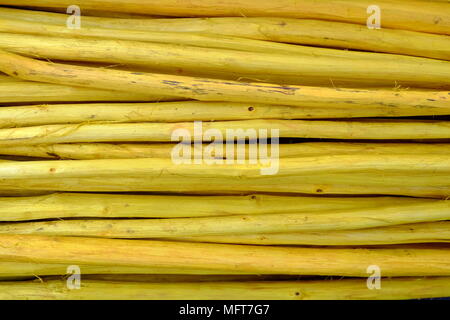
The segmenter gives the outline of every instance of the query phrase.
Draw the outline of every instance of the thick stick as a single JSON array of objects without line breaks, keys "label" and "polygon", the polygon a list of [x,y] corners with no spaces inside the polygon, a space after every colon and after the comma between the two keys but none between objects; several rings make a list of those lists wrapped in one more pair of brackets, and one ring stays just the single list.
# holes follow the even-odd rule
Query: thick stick
[{"label": "thick stick", "polygon": [[[78,0],[77,4],[82,8],[100,10],[106,7],[112,11],[157,15],[176,16],[268,16],[298,18],[311,18],[315,19],[341,21],[362,24],[367,24],[367,8],[374,3],[367,1],[328,1],[324,3],[318,3],[312,0],[295,1],[291,0],[282,0],[275,3],[269,0],[259,1],[248,0],[240,1],[229,0],[220,2],[209,0],[175,0],[154,1],[142,0],[136,0],[124,2],[119,0]],[[438,2],[425,4],[421,1],[395,1],[379,0],[377,4],[382,12],[382,23],[384,27],[428,32],[435,33],[449,34],[450,18],[448,4]],[[1,0],[0,4],[37,6],[38,7],[67,7],[73,4],[69,0]]]},{"label": "thick stick", "polygon": [[14,223],[0,225],[0,234],[30,234],[34,235],[121,238],[173,238],[180,237],[264,233],[277,233],[349,230],[373,228],[412,223],[439,221],[450,219],[450,201],[441,201],[434,203],[417,204],[379,208],[352,209],[324,212],[320,214],[304,212],[280,214],[242,215],[219,217],[156,219],[132,219],[120,220],[114,219],[53,221]]},{"label": "thick stick", "polygon": [[443,277],[425,278],[382,279],[382,290],[369,290],[365,281],[359,280],[333,280],[266,282],[220,282],[198,283],[143,283],[82,280],[80,290],[68,290],[66,281],[58,280],[52,280],[43,282],[5,282],[0,284],[1,299],[28,299],[55,300],[53,299],[88,300],[120,300],[127,299],[158,300],[165,299],[182,300],[187,298],[197,300],[231,300],[235,299],[266,300],[343,300],[351,299],[358,300],[373,300],[433,298],[449,296],[450,278]]},{"label": "thick stick", "polygon": [[8,51],[35,57],[68,61],[98,62],[116,64],[128,64],[148,67],[167,72],[174,69],[182,69],[185,75],[200,75],[213,78],[219,77],[223,74],[231,74],[241,77],[264,77],[271,76],[265,82],[279,83],[277,78],[290,77],[291,84],[308,85],[303,79],[312,78],[327,79],[334,78],[343,80],[362,81],[372,81],[378,85],[392,87],[396,83],[407,86],[450,87],[450,62],[429,59],[405,57],[394,55],[382,60],[385,68],[379,68],[380,60],[370,58],[369,52],[366,59],[351,59],[300,54],[284,54],[240,51],[142,42],[95,39],[84,39],[48,37],[43,36],[3,33],[0,38],[0,48]]},{"label": "thick stick", "polygon": [[271,163],[271,169],[278,169],[276,175],[261,175],[262,171],[267,165],[216,164],[210,165],[176,164],[170,159],[148,159],[118,160],[40,161],[4,163],[0,166],[1,190],[18,190],[103,191],[157,191],[193,193],[217,193],[279,192],[327,194],[369,194],[406,195],[432,197],[445,197],[450,196],[448,155],[340,155],[330,156],[280,159],[279,163],[273,159]]},{"label": "thick stick", "polygon": [[[154,158],[170,158],[173,149],[175,145],[170,143],[132,144],[90,143],[73,143],[69,144],[39,145],[14,146],[0,147],[0,154],[5,155],[22,156],[55,159],[75,159],[80,160],[113,159]],[[279,144],[279,154],[280,158],[285,158],[315,156],[347,154],[450,154],[450,144],[438,143],[427,144],[423,143],[376,143],[313,142],[309,143]],[[197,154],[194,150],[201,148],[205,148],[205,145],[191,146],[191,158],[203,158],[203,153]],[[226,154],[226,146],[221,147],[223,157],[228,158]],[[247,144],[245,153],[248,158],[249,147]],[[235,152],[232,158],[236,158],[237,152]]]},{"label": "thick stick", "polygon": [[90,88],[77,87],[54,84],[23,81],[6,81],[0,83],[0,103],[18,103],[55,102],[84,102],[107,101],[149,101],[163,101],[180,100],[179,98],[175,98],[168,96],[159,95],[139,94]]},{"label": "thick stick", "polygon": [[224,35],[202,33],[198,32],[187,33],[132,30],[125,30],[115,29],[114,32],[106,28],[92,27],[86,27],[83,20],[83,27],[79,29],[70,29],[64,26],[32,22],[23,20],[13,20],[0,18],[0,31],[5,33],[26,34],[31,34],[49,36],[108,39],[142,41],[159,43],[178,44],[208,48],[229,49],[241,51],[258,52],[264,52],[300,54],[320,54],[336,56],[367,56],[356,53],[352,54],[340,53],[335,50],[321,49],[303,46],[296,46],[268,41],[257,40]]},{"label": "thick stick", "polygon": [[[250,103],[215,102],[181,101],[180,102],[158,103],[106,103],[47,105],[34,105],[18,107],[1,107],[0,112],[0,128],[31,126],[54,124],[107,122],[118,122],[122,123],[131,122],[172,122],[195,121],[238,120],[263,119],[284,119],[337,118],[385,116],[446,115],[450,114],[450,108],[422,108],[410,107],[393,110],[389,107],[369,108],[337,108],[333,106],[327,107],[299,107]],[[58,87],[60,86],[27,82],[23,82],[41,87]],[[129,95],[129,99],[135,98]],[[80,89],[89,91],[91,89]]]},{"label": "thick stick", "polygon": [[262,245],[311,245],[342,246],[399,244],[414,243],[450,242],[450,222],[445,221],[441,222],[420,223],[368,229],[336,231],[318,232],[278,233],[252,234],[237,234],[225,236],[204,236],[175,238],[172,240],[194,242],[228,243]]},{"label": "thick stick", "polygon": [[21,235],[0,235],[0,257],[19,262],[31,261],[38,263],[57,263],[136,267],[187,268],[214,270],[230,270],[238,272],[265,274],[331,275],[367,277],[366,268],[371,265],[378,265],[385,276],[441,276],[450,275],[450,250],[417,248],[387,249],[343,249],[269,247],[169,242],[138,240],[124,240],[60,237],[27,236]]},{"label": "thick stick", "polygon": [[0,56],[0,71],[23,79],[37,81],[123,91],[145,94],[170,95],[204,101],[225,101],[276,104],[310,107],[336,106],[353,108],[357,106],[376,107],[382,105],[396,107],[413,106],[445,107],[449,105],[448,91],[425,91],[365,90],[291,86],[257,83],[249,83],[146,73],[140,73],[117,70],[103,69],[57,64],[30,59],[14,54],[1,51]]},{"label": "thick stick", "polygon": [[[242,139],[256,139],[259,132],[266,130],[270,134],[279,129],[279,138],[300,138],[355,139],[384,140],[401,139],[450,139],[450,123],[445,121],[391,121],[387,122],[369,121],[317,121],[295,120],[260,120],[227,121],[207,122],[201,124],[203,132],[219,132],[225,141],[233,141],[239,129],[244,131]],[[94,123],[62,124],[0,129],[0,146],[18,146],[22,145],[91,142],[160,142],[181,141],[188,142],[192,139],[206,141],[206,137],[202,136],[198,125],[193,122],[169,123],[108,123],[98,124]],[[174,135],[177,130],[184,130],[185,134],[181,139]]]},{"label": "thick stick", "polygon": [[32,197],[0,198],[0,221],[21,221],[30,220],[92,217],[103,218],[164,218],[187,217],[220,216],[243,214],[247,215],[276,213],[321,212],[389,206],[406,205],[428,203],[432,200],[423,199],[395,197],[351,198],[329,198],[260,195],[238,196],[185,196],[141,195],[88,194],[55,193],[47,195]]},{"label": "thick stick", "polygon": [[[128,25],[121,29],[117,29],[112,33],[107,24],[105,28],[89,27],[89,21],[83,21],[83,27],[79,29],[69,29],[65,26],[6,19],[0,19],[0,32],[76,37],[142,41],[182,44],[203,47],[229,49],[255,52],[304,53],[331,54],[332,50],[295,46],[259,40],[264,40],[349,49],[353,49],[400,54],[450,60],[449,39],[443,35],[435,35],[424,33],[383,28],[375,31],[359,25],[317,20],[278,18],[250,18],[214,18],[200,19],[194,18],[190,20],[184,19],[188,28],[195,32],[185,32],[186,29],[170,31],[154,31],[128,30]],[[165,28],[174,28],[177,20],[166,22]],[[162,24],[160,20],[154,20],[153,29]],[[358,56],[350,52],[348,56]],[[382,43],[378,40],[383,37]],[[345,56],[346,52],[341,55]]]}]

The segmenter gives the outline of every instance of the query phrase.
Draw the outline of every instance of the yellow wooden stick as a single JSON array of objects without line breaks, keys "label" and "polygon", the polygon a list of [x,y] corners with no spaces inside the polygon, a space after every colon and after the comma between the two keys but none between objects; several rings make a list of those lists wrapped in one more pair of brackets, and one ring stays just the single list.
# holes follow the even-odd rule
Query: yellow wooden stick
[{"label": "yellow wooden stick", "polygon": [[[305,53],[332,54],[331,50],[323,50],[264,41],[258,41],[263,40],[348,49],[353,49],[400,54],[450,60],[449,41],[448,36],[383,28],[375,31],[360,25],[318,20],[279,18],[241,18],[211,18],[205,19],[192,18],[189,25],[186,21],[187,28],[196,32],[186,32],[182,29],[168,31],[128,30],[134,26],[125,26],[112,32],[107,27],[90,27],[90,21],[83,21],[83,27],[79,29],[69,29],[63,25],[53,25],[22,20],[0,19],[0,32],[78,37],[114,39],[157,42],[162,43],[174,43],[204,47],[230,49],[255,52]],[[160,25],[164,28],[159,19],[153,25],[153,29]],[[173,28],[174,24],[168,21],[166,27]],[[358,55],[350,52],[349,57]],[[378,40],[383,37],[382,43]],[[341,52],[344,57],[346,52]]]},{"label": "yellow wooden stick", "polygon": [[370,58],[371,53],[367,53],[367,58],[352,59],[289,53],[289,55],[275,52],[249,52],[168,44],[162,44],[145,42],[96,39],[86,39],[66,38],[4,33],[0,38],[0,48],[12,52],[34,57],[70,61],[98,62],[114,64],[126,64],[149,67],[166,72],[174,68],[183,70],[186,75],[201,75],[212,78],[219,77],[223,74],[233,74],[239,77],[276,77],[265,81],[278,83],[277,78],[288,76],[292,80],[291,84],[306,85],[304,78],[337,79],[357,81],[361,80],[374,82],[391,88],[396,80],[401,85],[418,87],[429,86],[450,88],[450,62],[437,60],[389,55],[382,62],[385,68],[379,68],[380,60]]},{"label": "yellow wooden stick", "polygon": [[129,299],[150,300],[182,300],[187,298],[195,300],[310,300],[377,300],[435,298],[449,296],[450,278],[446,277],[437,277],[435,278],[397,278],[381,279],[382,290],[368,290],[366,281],[358,280],[317,280],[289,281],[277,282],[273,281],[259,282],[241,282],[165,283],[116,282],[110,281],[82,280],[80,290],[68,290],[66,280],[58,280],[26,282],[0,282],[0,298],[7,300],[31,299],[50,300],[125,300]]},{"label": "yellow wooden stick", "polygon": [[[171,143],[132,144],[108,143],[72,143],[68,144],[38,145],[14,146],[0,147],[0,154],[6,155],[21,156],[56,159],[76,159],[80,160],[113,159],[154,158],[170,158],[173,149],[175,145]],[[312,142],[308,143],[279,144],[279,154],[280,158],[286,158],[328,155],[349,154],[450,154],[450,144],[440,143],[379,143]],[[191,158],[202,158],[203,154],[198,154],[194,151],[203,146],[191,146]],[[226,145],[222,149],[222,157],[228,158],[226,154]],[[249,149],[247,144],[246,149],[246,154],[248,158]],[[237,152],[232,156],[236,158]]]},{"label": "yellow wooden stick", "polygon": [[[157,191],[193,193],[238,193],[259,192],[337,194],[369,194],[406,195],[428,197],[448,197],[450,193],[448,155],[339,155],[330,156],[295,158],[282,158],[279,162],[272,160],[270,165],[220,164],[211,165],[177,164],[170,159],[123,159],[60,161],[40,161],[5,163],[0,166],[0,190],[36,190],[85,191]],[[263,168],[277,169],[276,175],[261,175]]]},{"label": "yellow wooden stick", "polygon": [[287,233],[244,234],[237,234],[225,236],[204,236],[175,238],[172,240],[194,242],[231,243],[242,244],[267,245],[320,245],[335,246],[376,245],[410,243],[419,243],[450,242],[450,221],[409,224],[395,226],[345,231],[309,232]]},{"label": "yellow wooden stick", "polygon": [[393,197],[324,198],[297,196],[250,195],[246,196],[212,196],[136,195],[93,194],[67,193],[56,193],[52,194],[33,197],[10,197],[0,198],[0,221],[21,221],[30,220],[92,217],[103,218],[162,218],[189,217],[266,214],[307,212],[309,213],[377,207],[419,204],[429,203],[434,200],[413,198]]},{"label": "yellow wooden stick", "polygon": [[[249,103],[216,102],[178,101],[180,102],[150,103],[98,103],[37,105],[21,106],[21,108],[4,106],[0,110],[0,128],[32,126],[52,124],[81,123],[89,123],[164,122],[202,121],[264,119],[279,119],[342,118],[380,116],[437,115],[445,115],[450,114],[450,108],[418,108],[412,107],[400,108],[391,113],[390,107],[370,108],[336,108],[332,106],[328,107],[298,107]],[[27,82],[43,88],[53,86],[56,90],[59,86]],[[93,99],[108,98],[104,96],[97,97],[93,96]],[[129,95],[129,99],[135,98]]]},{"label": "yellow wooden stick", "polygon": [[248,215],[241,215],[218,217],[159,219],[126,219],[76,220],[12,223],[0,225],[0,234],[25,234],[59,236],[73,236],[119,238],[174,238],[179,237],[269,233],[300,232],[350,230],[382,227],[403,224],[446,220],[450,219],[450,200],[420,204],[358,209],[342,209],[335,211],[322,212],[318,214],[302,210],[295,213]]},{"label": "yellow wooden stick", "polygon": [[[261,130],[267,130],[269,135],[278,130],[280,138],[311,138],[344,139],[350,140],[357,139],[380,140],[405,139],[450,139],[450,124],[445,121],[389,121],[384,122],[372,121],[317,121],[295,120],[259,120],[226,121],[206,122],[201,124],[203,132],[210,130],[220,133],[224,141],[236,139],[234,135],[241,129],[244,133],[244,138],[255,139]],[[159,142],[182,141],[172,137],[176,130],[184,130],[186,142],[193,138],[207,140],[203,137],[197,136],[198,131],[194,122],[166,123],[148,122],[144,123],[97,123],[62,124],[0,129],[0,146],[14,146],[40,144],[72,143],[87,142]]]},{"label": "yellow wooden stick", "polygon": [[54,84],[23,81],[6,81],[0,83],[0,103],[20,103],[24,104],[28,103],[65,102],[74,102],[119,101],[164,101],[179,100],[179,98],[174,98],[166,95],[132,94],[125,92],[114,91],[89,88],[76,87]]},{"label": "yellow wooden stick", "polygon": [[111,266],[145,267],[201,269],[263,274],[331,275],[354,276],[367,277],[367,266],[378,265],[385,276],[444,276],[450,274],[450,251],[439,248],[354,249],[244,246],[237,245],[190,243],[141,240],[124,240],[106,239],[12,235],[0,235],[0,258],[19,262],[52,263],[81,264]]},{"label": "yellow wooden stick", "polygon": [[[292,0],[283,0],[275,2],[268,0],[259,1],[247,0],[237,2],[231,1],[223,1],[219,3],[212,0],[170,0],[158,1],[136,0],[125,3],[119,0],[98,0],[94,2],[90,0],[78,0],[78,5],[86,9],[103,10],[106,6],[109,10],[130,13],[173,16],[246,16],[267,16],[301,18],[312,18],[322,20],[329,20],[342,21],[361,24],[365,25],[370,14],[366,14],[368,9],[373,3],[369,1],[353,1],[349,0],[341,1],[334,0],[321,3],[311,0],[296,1]],[[383,27],[421,31],[435,33],[450,34],[449,29],[450,20],[448,4],[439,2],[434,2],[410,1],[406,2],[399,0],[392,1],[380,0],[376,3],[382,10],[382,23]],[[68,0],[1,0],[0,4],[5,4],[18,6],[22,5],[44,7],[69,7],[72,3]]]},{"label": "yellow wooden stick", "polygon": [[57,64],[30,59],[11,53],[0,51],[0,71],[27,80],[38,81],[103,89],[126,91],[130,93],[165,95],[170,95],[204,101],[225,101],[276,104],[311,107],[335,106],[339,108],[346,107],[354,108],[356,106],[375,107],[381,105],[394,107],[417,106],[433,107],[449,105],[448,91],[430,91],[366,90],[332,88],[288,86],[260,83],[249,83],[158,74],[134,72]]}]

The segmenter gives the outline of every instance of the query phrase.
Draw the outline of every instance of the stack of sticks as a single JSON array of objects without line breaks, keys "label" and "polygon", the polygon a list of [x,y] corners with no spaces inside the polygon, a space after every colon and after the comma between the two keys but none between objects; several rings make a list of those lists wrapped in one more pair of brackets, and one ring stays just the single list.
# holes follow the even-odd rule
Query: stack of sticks
[{"label": "stack of sticks", "polygon": [[[378,1],[382,28],[368,28],[368,1],[257,1],[163,0],[77,0],[82,17],[70,16],[65,11],[74,1],[43,0],[0,1],[0,299],[398,299],[450,297],[450,57],[450,3],[440,0]],[[271,174],[262,174],[269,161],[251,161],[251,155],[266,152],[278,168]],[[215,139],[195,132],[199,122],[204,132],[224,137],[226,144],[210,143]],[[174,132],[191,132],[190,144],[174,141]],[[249,133],[270,132],[264,145]],[[248,133],[242,141],[228,136],[229,131]],[[69,286],[75,266],[79,291]],[[175,152],[182,148],[185,161],[176,161]],[[68,24],[73,19],[80,18],[78,28]]]}]

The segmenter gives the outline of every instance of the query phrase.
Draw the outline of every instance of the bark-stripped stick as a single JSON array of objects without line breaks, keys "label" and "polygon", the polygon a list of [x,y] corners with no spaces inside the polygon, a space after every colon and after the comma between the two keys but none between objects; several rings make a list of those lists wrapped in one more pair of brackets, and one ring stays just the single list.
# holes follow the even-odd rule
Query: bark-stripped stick
[{"label": "bark-stripped stick", "polygon": [[203,236],[176,238],[172,239],[178,241],[246,244],[261,245],[297,245],[342,246],[371,245],[401,244],[410,243],[421,243],[450,242],[450,221],[444,221],[442,222],[419,223],[367,229],[317,232],[277,233],[251,234],[236,234],[225,236]]},{"label": "bark-stripped stick", "polygon": [[450,276],[450,251],[437,248],[354,249],[271,247],[213,244],[171,242],[140,240],[127,240],[61,237],[30,236],[20,235],[0,235],[0,258],[20,262],[82,264],[112,266],[178,268],[216,270],[229,270],[237,272],[261,274],[333,275],[367,277],[367,266],[376,265],[380,267],[384,276]]},{"label": "bark-stripped stick", "polygon": [[[219,77],[223,74],[232,74],[238,77],[266,77],[265,82],[279,83],[278,78],[289,77],[291,84],[305,85],[310,78],[326,79],[329,85],[329,78],[354,81],[371,81],[376,84],[392,87],[396,82],[406,86],[431,87],[450,87],[450,62],[431,59],[417,58],[394,55],[388,55],[382,60],[369,58],[371,54],[367,52],[367,58],[352,59],[300,54],[282,54],[272,53],[268,50],[264,52],[250,52],[155,43],[96,39],[83,39],[48,37],[43,36],[3,33],[0,37],[0,48],[8,51],[35,57],[68,61],[98,62],[114,64],[127,64],[154,68],[158,71],[182,70],[185,75],[201,75],[212,78]],[[378,66],[383,63],[383,69]]]},{"label": "bark-stripped stick", "polygon": [[342,280],[319,280],[250,282],[237,279],[227,282],[212,282],[190,283],[183,282],[169,283],[116,282],[112,281],[82,280],[80,290],[68,290],[66,280],[57,280],[25,282],[4,282],[0,284],[0,299],[15,300],[34,298],[44,300],[90,300],[94,299],[107,300],[133,300],[137,299],[148,300],[163,300],[167,299],[182,300],[188,298],[194,300],[239,300],[243,299],[254,300],[375,300],[437,298],[450,295],[450,277],[436,277],[432,278],[397,278],[382,279],[383,290],[368,290],[367,285],[364,281],[352,279]]},{"label": "bark-stripped stick", "polygon": [[77,220],[12,223],[0,225],[0,234],[26,234],[56,236],[69,236],[119,238],[174,238],[178,237],[268,233],[326,231],[351,230],[383,227],[401,224],[450,220],[450,201],[439,201],[441,202],[395,206],[381,207],[373,209],[342,209],[337,212],[330,211],[319,214],[299,211],[299,213],[248,215],[241,215],[218,217],[159,219],[127,219]]},{"label": "bark-stripped stick", "polygon": [[[369,1],[356,1],[348,0],[340,1],[334,0],[324,3],[311,0],[280,0],[275,3],[270,0],[264,0],[256,2],[252,0],[228,0],[219,2],[212,0],[165,0],[161,1],[137,0],[124,2],[120,0],[78,0],[77,5],[86,9],[103,10],[106,6],[110,11],[168,16],[223,16],[227,17],[234,16],[239,17],[264,16],[299,18],[310,18],[324,20],[341,21],[366,25],[368,16],[367,11],[373,3]],[[423,1],[410,1],[406,3],[401,0],[378,0],[377,4],[382,10],[382,21],[383,27],[411,30],[442,34],[450,34],[450,16],[447,3],[435,2],[427,2],[425,6]],[[46,7],[67,7],[72,5],[71,0],[1,0],[0,4]]]},{"label": "bark-stripped stick", "polygon": [[355,106],[376,107],[380,106],[403,107],[407,106],[446,107],[450,104],[448,91],[433,91],[348,89],[296,86],[284,86],[261,83],[249,83],[168,75],[135,72],[58,64],[34,60],[11,53],[0,51],[0,71],[22,79],[29,80],[113,90],[144,94],[170,95],[204,101],[225,101],[290,105],[308,107],[319,107],[330,106],[355,108]]},{"label": "bark-stripped stick", "polygon": [[309,212],[307,213],[367,208],[374,207],[393,206],[429,203],[434,200],[412,198],[392,197],[344,198],[324,198],[310,197],[259,195],[237,196],[211,196],[137,195],[93,194],[69,193],[56,193],[47,195],[31,197],[24,197],[0,198],[0,221],[20,221],[46,219],[79,218],[86,217],[109,218],[163,218],[190,217],[265,214]]}]

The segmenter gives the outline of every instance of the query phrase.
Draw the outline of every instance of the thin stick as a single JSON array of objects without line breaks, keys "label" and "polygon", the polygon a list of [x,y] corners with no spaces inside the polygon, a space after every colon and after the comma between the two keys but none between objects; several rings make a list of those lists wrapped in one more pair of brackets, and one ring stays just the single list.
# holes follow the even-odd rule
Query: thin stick
[{"label": "thin stick", "polygon": [[[35,145],[0,147],[0,154],[5,155],[22,156],[55,159],[76,159],[80,160],[113,159],[154,158],[170,158],[175,144],[169,143],[134,144],[90,143],[73,143],[69,144]],[[309,143],[279,144],[279,154],[280,158],[284,158],[347,154],[450,154],[450,144],[438,143],[427,144],[423,143],[378,143],[313,142]],[[191,146],[191,158],[203,158],[203,153],[198,154],[195,150],[207,147],[205,145]],[[226,145],[218,150],[222,150],[221,157],[228,159],[226,152]],[[245,153],[247,158],[249,154],[249,146],[247,144]],[[236,159],[237,153],[237,149],[231,158]]]},{"label": "thin stick", "polygon": [[[307,138],[388,140],[393,139],[450,139],[450,123],[445,121],[391,121],[387,122],[369,121],[316,121],[294,120],[254,120],[205,122],[201,124],[203,132],[210,130],[220,133],[224,141],[232,141],[239,130],[244,132],[242,139],[256,139],[259,132],[266,130],[270,134],[279,129],[279,138]],[[199,136],[198,126],[193,122],[184,122],[180,123],[89,123],[35,126],[29,127],[0,129],[0,146],[18,146],[22,145],[91,142],[164,142],[177,141],[206,140],[203,136]],[[184,130],[185,134],[182,138],[174,137],[176,130]]]},{"label": "thin stick", "polygon": [[[448,155],[340,155],[332,156],[293,158],[283,158],[278,161],[273,159],[269,165],[223,164],[204,165],[176,164],[170,159],[124,159],[61,161],[38,161],[5,163],[0,166],[0,190],[19,190],[102,191],[108,192],[125,191],[156,191],[194,193],[220,193],[273,192],[331,194],[373,194],[445,197],[450,196]],[[276,171],[275,175],[261,175],[264,168],[271,172]]]},{"label": "thin stick", "polygon": [[211,196],[139,195],[88,194],[57,193],[33,197],[18,197],[0,198],[0,221],[20,221],[46,219],[77,218],[87,217],[108,218],[167,218],[220,216],[246,214],[244,215],[307,212],[309,213],[377,207],[429,203],[428,199],[386,197],[346,198],[324,198],[297,196],[252,195],[244,196]]},{"label": "thin stick", "polygon": [[139,267],[182,268],[203,268],[209,270],[230,270],[240,272],[263,274],[331,275],[367,277],[367,266],[374,265],[380,266],[384,276],[441,276],[450,275],[450,250],[417,248],[385,249],[336,249],[312,248],[269,247],[153,241],[143,240],[122,240],[106,239],[12,235],[0,235],[0,258],[20,262],[32,261],[39,263],[57,263]]},{"label": "thin stick", "polygon": [[0,225],[0,234],[24,234],[58,236],[71,236],[117,238],[170,238],[196,236],[231,235],[236,234],[273,233],[350,230],[383,227],[401,224],[450,220],[450,201],[440,201],[440,202],[387,207],[356,209],[342,209],[337,212],[323,212],[319,214],[306,212],[278,214],[242,215],[215,217],[160,219],[130,219],[74,220],[13,223]]},{"label": "thin stick", "polygon": [[333,78],[354,81],[371,81],[379,86],[392,87],[394,80],[405,86],[446,88],[450,87],[450,63],[445,61],[389,55],[382,61],[384,68],[379,68],[380,60],[371,58],[368,52],[367,58],[351,59],[290,53],[289,55],[270,51],[262,52],[249,52],[168,44],[118,40],[66,38],[4,33],[0,39],[0,48],[8,51],[35,57],[66,61],[98,62],[114,64],[126,64],[147,67],[166,72],[175,69],[182,69],[185,75],[218,78],[223,74],[232,74],[238,77],[265,77],[265,82],[278,83],[278,78],[290,77],[290,84],[309,85],[304,79],[314,78],[325,79]]},{"label": "thin stick", "polygon": [[168,299],[179,300],[188,299],[199,300],[231,300],[235,299],[264,300],[345,300],[349,299],[360,300],[375,300],[433,298],[449,296],[450,278],[445,277],[423,278],[382,279],[382,290],[369,290],[364,280],[333,280],[266,282],[221,282],[199,283],[143,283],[82,280],[80,290],[67,290],[67,281],[55,280],[40,282],[4,282],[0,284],[1,299],[22,299],[59,300],[69,299],[74,300],[125,300],[129,299],[156,300]]},{"label": "thin stick", "polygon": [[[144,94],[132,94],[125,92],[105,90],[89,88],[77,87],[54,84],[23,81],[6,81],[0,83],[0,103],[20,103],[24,104],[28,103],[47,102],[85,102],[108,101],[149,101],[165,101],[178,100],[180,99],[168,96]],[[16,77],[10,79],[18,80]]]},{"label": "thin stick", "polygon": [[202,242],[240,244],[267,245],[308,245],[345,246],[368,245],[402,244],[413,243],[421,243],[450,242],[450,222],[445,221],[441,222],[420,223],[368,229],[336,231],[318,232],[278,233],[252,234],[237,234],[225,236],[205,236],[174,238],[170,240],[193,242]]},{"label": "thin stick", "polygon": [[330,106],[354,108],[356,106],[376,107],[380,105],[389,105],[393,107],[416,106],[420,105],[433,107],[449,105],[448,91],[425,91],[365,90],[330,88],[289,86],[283,86],[271,84],[239,82],[147,73],[141,73],[116,70],[64,65],[34,60],[11,53],[0,51],[0,70],[6,73],[21,79],[112,90],[127,91],[131,93],[170,95],[204,101],[223,101],[278,104],[308,107],[319,107]]},{"label": "thin stick", "polygon": [[[0,128],[31,126],[55,124],[108,122],[112,123],[143,122],[172,122],[195,121],[240,120],[263,119],[286,119],[339,118],[381,116],[436,115],[445,115],[450,114],[450,108],[403,108],[391,112],[389,107],[371,108],[362,107],[357,109],[329,107],[298,107],[249,103],[216,102],[180,101],[179,102],[153,103],[94,103],[50,105],[33,105],[17,107],[1,107],[0,112]],[[55,85],[37,84],[41,87],[52,87],[56,90],[59,86]],[[129,96],[129,100],[135,98]]]},{"label": "thin stick", "polygon": [[[91,27],[83,21],[83,28],[77,29],[69,29],[65,26],[46,24],[21,20],[0,19],[0,31],[11,33],[77,37],[86,38],[97,38],[182,44],[203,47],[229,49],[254,52],[304,53],[314,52],[327,54],[332,52],[326,49],[322,51],[312,48],[276,43],[272,41],[348,49],[353,49],[400,54],[450,60],[449,41],[446,36],[409,31],[383,28],[375,32],[365,26],[336,22],[316,20],[279,18],[231,18],[207,18],[208,23],[196,18],[191,19],[190,29],[197,27],[195,32],[153,31],[129,30],[125,29],[117,29],[113,32],[106,28]],[[165,27],[173,28],[173,23],[168,22]],[[160,20],[155,20],[154,27],[160,24]],[[383,37],[383,42],[378,41]]]},{"label": "thin stick", "polygon": [[[310,18],[322,20],[331,20],[362,24],[367,24],[367,9],[372,3],[368,1],[360,1],[356,2],[351,0],[339,1],[334,0],[319,4],[312,0],[295,1],[291,0],[280,0],[275,3],[269,0],[258,1],[257,3],[252,0],[234,1],[222,1],[218,3],[212,0],[168,0],[160,1],[138,0],[125,2],[118,0],[78,0],[77,4],[81,7],[87,9],[101,10],[105,8],[112,11],[169,16],[246,16],[269,16],[299,18]],[[379,0],[377,5],[383,9],[383,26],[390,28],[413,30],[435,33],[449,34],[449,16],[448,4],[439,2],[433,3],[429,2],[425,4],[421,1],[395,1]],[[18,6],[22,5],[44,7],[69,7],[72,3],[68,0],[1,0],[0,4],[5,4]]]}]

